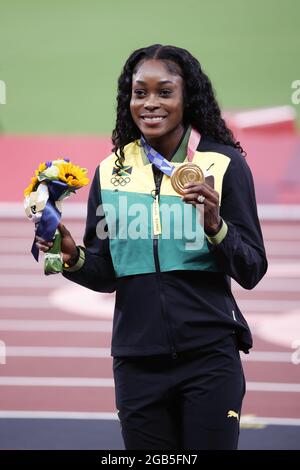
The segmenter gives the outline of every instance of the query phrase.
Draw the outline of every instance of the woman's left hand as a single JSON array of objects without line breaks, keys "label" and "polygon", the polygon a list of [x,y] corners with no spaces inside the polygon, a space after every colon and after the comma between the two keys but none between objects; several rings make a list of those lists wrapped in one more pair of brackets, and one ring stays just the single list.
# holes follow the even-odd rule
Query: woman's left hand
[{"label": "woman's left hand", "polygon": [[[204,230],[206,234],[212,236],[216,234],[220,229],[221,223],[221,219],[219,215],[219,195],[209,184],[205,183],[189,183],[184,186],[185,195],[181,198],[184,202],[194,204],[192,205],[197,206],[202,203],[204,207]],[[202,200],[204,202],[199,202]]]}]

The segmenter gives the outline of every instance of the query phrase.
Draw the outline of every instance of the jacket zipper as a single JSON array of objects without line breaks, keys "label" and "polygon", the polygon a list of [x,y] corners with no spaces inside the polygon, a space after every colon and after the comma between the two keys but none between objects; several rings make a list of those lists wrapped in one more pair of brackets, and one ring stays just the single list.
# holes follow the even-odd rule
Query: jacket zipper
[{"label": "jacket zipper", "polygon": [[[168,318],[166,307],[166,302],[163,284],[162,279],[158,254],[158,239],[159,235],[155,235],[153,239],[153,251],[156,273],[158,275],[159,285],[159,289],[160,297],[162,308],[162,314],[166,324],[166,330],[170,345],[172,359],[177,359],[177,354],[174,341],[172,335],[170,322]],[[158,202],[160,197],[160,190],[162,181],[162,177],[158,178],[154,171],[155,193],[155,197],[158,197]]]}]

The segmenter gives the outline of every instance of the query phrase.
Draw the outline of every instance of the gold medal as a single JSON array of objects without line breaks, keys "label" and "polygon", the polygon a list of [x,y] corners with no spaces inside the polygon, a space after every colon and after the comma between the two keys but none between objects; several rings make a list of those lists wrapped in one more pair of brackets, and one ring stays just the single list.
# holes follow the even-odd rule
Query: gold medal
[{"label": "gold medal", "polygon": [[174,190],[181,195],[184,195],[184,188],[185,184],[190,183],[203,183],[205,180],[204,175],[202,171],[199,166],[193,163],[186,163],[176,168],[173,172],[171,176],[171,183]]}]

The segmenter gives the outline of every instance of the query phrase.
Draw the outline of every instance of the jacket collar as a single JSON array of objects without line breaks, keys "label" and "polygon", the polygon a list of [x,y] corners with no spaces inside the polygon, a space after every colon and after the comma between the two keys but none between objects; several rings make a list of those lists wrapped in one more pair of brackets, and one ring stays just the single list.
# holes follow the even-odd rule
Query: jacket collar
[{"label": "jacket collar", "polygon": [[[188,127],[179,144],[172,158],[171,159],[172,162],[176,163],[180,163],[184,162],[187,157],[187,151],[188,143],[191,131],[191,127]],[[140,150],[140,154],[144,165],[146,165],[150,164],[150,163],[140,143],[140,140],[137,140]]]}]

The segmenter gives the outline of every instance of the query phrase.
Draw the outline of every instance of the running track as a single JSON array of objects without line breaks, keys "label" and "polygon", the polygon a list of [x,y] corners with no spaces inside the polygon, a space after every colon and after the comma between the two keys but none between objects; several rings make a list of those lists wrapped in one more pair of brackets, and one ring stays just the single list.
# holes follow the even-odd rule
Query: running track
[{"label": "running track", "polygon": [[[98,294],[70,283],[60,276],[45,277],[42,273],[42,264],[37,264],[30,254],[33,226],[26,220],[1,218],[0,224],[0,339],[6,346],[6,364],[0,364],[0,392],[1,398],[0,423],[7,418],[45,418],[116,419],[110,350],[111,322],[113,307],[113,295]],[[255,347],[250,355],[242,354],[248,389],[243,410],[243,426],[290,425],[299,433],[300,417],[299,395],[300,391],[299,363],[300,333],[299,321],[300,305],[300,254],[299,250],[300,232],[300,222],[276,222],[266,221],[262,224],[270,265],[268,273],[254,291],[247,291],[235,286],[236,298],[254,333]],[[83,232],[83,219],[64,221],[79,243]],[[14,448],[13,436],[10,448]]]}]

